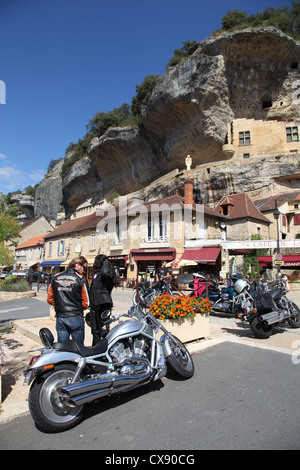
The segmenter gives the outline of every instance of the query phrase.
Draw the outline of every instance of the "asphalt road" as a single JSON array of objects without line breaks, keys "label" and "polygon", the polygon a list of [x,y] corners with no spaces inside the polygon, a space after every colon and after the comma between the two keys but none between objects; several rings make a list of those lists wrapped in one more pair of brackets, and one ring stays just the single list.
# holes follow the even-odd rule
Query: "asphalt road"
[{"label": "asphalt road", "polygon": [[294,365],[289,355],[231,343],[223,343],[193,356],[195,364],[195,373],[192,379],[185,381],[179,381],[170,376],[151,385],[123,394],[119,399],[115,397],[105,398],[87,406],[85,420],[74,429],[58,434],[44,434],[37,430],[31,417],[26,416],[0,426],[0,450],[57,449],[87,450],[98,449],[103,451],[99,463],[103,463],[108,455],[122,456],[122,450],[127,451],[126,456],[136,455],[135,451],[142,449],[154,451],[155,455],[165,453],[170,454],[172,450],[184,450],[191,454],[197,450],[208,449],[270,449],[291,450],[300,448],[300,409],[298,404],[300,384],[300,365]]},{"label": "asphalt road", "polygon": [[26,298],[24,299],[20,299],[5,301],[0,302],[0,325],[11,321],[16,320],[49,316],[49,305],[45,301],[34,298]]}]

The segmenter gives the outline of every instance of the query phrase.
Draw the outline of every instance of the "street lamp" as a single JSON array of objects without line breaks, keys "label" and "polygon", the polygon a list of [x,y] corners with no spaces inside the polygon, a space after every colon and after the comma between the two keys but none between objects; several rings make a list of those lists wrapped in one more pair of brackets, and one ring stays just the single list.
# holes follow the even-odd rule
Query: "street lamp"
[{"label": "street lamp", "polygon": [[[280,255],[280,247],[279,228],[279,224],[280,212],[278,208],[277,202],[277,198],[275,201],[275,210],[273,214],[274,219],[277,221],[277,258],[279,253]],[[277,278],[280,274],[280,268],[281,266],[279,262],[277,265]]]}]

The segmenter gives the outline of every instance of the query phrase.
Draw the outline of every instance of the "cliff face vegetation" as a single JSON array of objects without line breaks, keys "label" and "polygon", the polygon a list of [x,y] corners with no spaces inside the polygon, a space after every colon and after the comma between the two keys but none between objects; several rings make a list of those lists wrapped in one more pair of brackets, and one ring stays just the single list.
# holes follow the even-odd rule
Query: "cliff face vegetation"
[{"label": "cliff face vegetation", "polygon": [[[242,176],[242,167],[233,164],[221,151],[226,139],[227,126],[233,119],[246,118],[269,120],[300,121],[299,105],[292,98],[294,91],[293,84],[300,79],[299,70],[300,44],[273,27],[226,33],[201,42],[193,54],[174,67],[168,66],[163,77],[157,83],[149,97],[143,102],[141,113],[142,125],[110,128],[105,134],[92,140],[88,150],[88,157],[75,163],[68,172],[62,184],[63,203],[68,217],[84,200],[91,198],[95,202],[107,197],[113,192],[123,195],[142,189],[153,181],[175,169],[184,170],[186,157],[189,153],[193,159],[193,168],[197,167],[190,176],[195,176],[197,195],[202,202],[209,203],[226,193],[244,191],[256,191],[283,174],[283,163],[272,159],[254,165],[246,164],[247,178]],[[288,175],[297,172],[296,155],[292,161],[285,159],[284,174]],[[180,178],[174,177],[161,191],[170,191],[179,185]]]}]

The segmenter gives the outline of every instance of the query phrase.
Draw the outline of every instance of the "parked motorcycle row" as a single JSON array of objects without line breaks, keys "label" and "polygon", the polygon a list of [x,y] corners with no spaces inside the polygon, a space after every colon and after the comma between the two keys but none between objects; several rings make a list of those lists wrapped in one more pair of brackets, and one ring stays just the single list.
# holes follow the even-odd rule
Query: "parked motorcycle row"
[{"label": "parked motorcycle row", "polygon": [[[201,297],[208,297],[212,304],[212,314],[232,316],[248,322],[254,336],[261,339],[265,339],[271,336],[274,326],[287,322],[293,328],[300,328],[300,311],[297,305],[286,297],[288,290],[287,279],[284,275],[275,281],[262,283],[254,282],[250,283],[243,279],[242,274],[235,274],[230,277],[230,285],[226,287],[221,287],[213,276],[202,273],[193,273],[193,281],[189,286],[191,290],[190,296]],[[148,308],[156,296],[162,293],[168,292],[172,295],[183,295],[171,284],[167,284],[165,281],[152,287],[146,284],[139,285],[139,299],[137,302],[137,293],[134,294],[133,301],[135,305],[138,303],[141,308]]]},{"label": "parked motorcycle row", "polygon": [[[100,398],[122,393],[155,381],[165,376],[170,367],[180,379],[190,379],[194,373],[194,365],[193,360],[186,346],[176,337],[166,330],[162,323],[147,310],[154,297],[163,292],[170,291],[170,285],[162,281],[154,290],[145,285],[140,285],[138,298],[134,298],[137,304],[129,309],[128,314],[120,313],[111,316],[109,311],[102,313],[102,320],[108,324],[118,322],[95,347],[87,347],[75,341],[57,343],[49,329],[43,327],[39,332],[43,347],[39,350],[40,354],[32,358],[25,373],[25,385],[30,385],[28,401],[31,415],[39,429],[44,432],[59,432],[72,428],[84,418],[84,405]],[[208,296],[213,303],[213,310],[220,312],[230,313],[248,323],[256,338],[267,338],[271,335],[273,326],[287,322],[293,328],[300,328],[300,311],[297,305],[285,296],[288,291],[286,279],[281,278],[273,282],[263,284],[255,283],[250,284],[239,275],[232,276],[233,286],[220,288],[215,280],[199,273],[194,276],[192,296]],[[172,295],[181,295],[179,290]]]}]

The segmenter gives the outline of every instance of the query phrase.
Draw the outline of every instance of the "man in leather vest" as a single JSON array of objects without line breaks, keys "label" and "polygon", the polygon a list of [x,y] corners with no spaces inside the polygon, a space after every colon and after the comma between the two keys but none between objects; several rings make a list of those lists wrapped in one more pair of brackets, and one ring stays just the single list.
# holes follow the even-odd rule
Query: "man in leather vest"
[{"label": "man in leather vest", "polygon": [[87,260],[83,257],[79,257],[73,259],[69,264],[67,270],[57,274],[53,277],[49,288],[47,300],[49,304],[54,306],[56,315],[56,326],[58,342],[66,342],[71,334],[72,339],[84,344],[84,323],[83,312],[89,305],[89,298],[87,281],[84,275],[87,268]]}]

